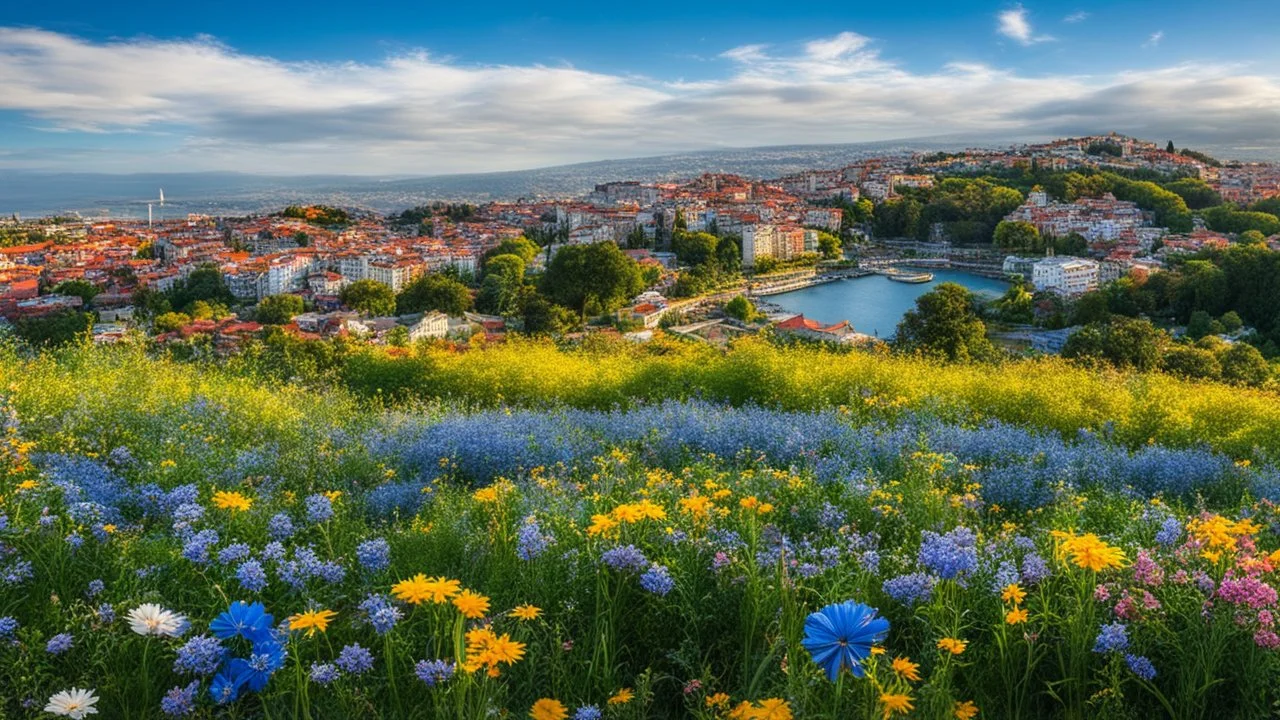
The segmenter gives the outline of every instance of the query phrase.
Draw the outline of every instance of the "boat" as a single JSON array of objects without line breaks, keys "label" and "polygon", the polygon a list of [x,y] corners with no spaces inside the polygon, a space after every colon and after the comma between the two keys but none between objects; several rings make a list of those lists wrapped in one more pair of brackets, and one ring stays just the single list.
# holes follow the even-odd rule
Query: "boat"
[{"label": "boat", "polygon": [[931,282],[934,278],[933,273],[923,272],[906,272],[894,270],[890,270],[883,273],[887,278],[894,281],[906,283],[919,284]]}]

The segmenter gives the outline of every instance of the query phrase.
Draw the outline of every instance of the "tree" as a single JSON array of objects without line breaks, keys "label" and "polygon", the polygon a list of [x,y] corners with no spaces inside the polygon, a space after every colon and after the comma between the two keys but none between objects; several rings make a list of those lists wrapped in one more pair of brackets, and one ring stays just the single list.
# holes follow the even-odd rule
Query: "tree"
[{"label": "tree", "polygon": [[1220,195],[1204,181],[1197,178],[1183,178],[1165,185],[1166,189],[1176,194],[1182,198],[1190,210],[1199,210],[1219,205],[1223,202]]},{"label": "tree", "polygon": [[59,294],[80,297],[86,307],[90,304],[95,296],[99,294],[99,289],[91,283],[85,280],[79,279],[74,280],[67,280],[60,283],[53,288],[53,292]]},{"label": "tree", "polygon": [[1219,358],[1222,369],[1222,377],[1226,382],[1255,386],[1260,386],[1266,383],[1270,377],[1270,367],[1259,350],[1251,345],[1241,342],[1233,343]]},{"label": "tree", "polygon": [[1029,323],[1033,321],[1034,317],[1033,296],[1028,285],[1021,282],[1013,282],[1003,296],[993,303],[1000,320],[1011,323]]},{"label": "tree", "polygon": [[1215,380],[1221,376],[1222,369],[1219,361],[1213,352],[1192,346],[1179,345],[1172,348],[1164,355],[1162,362],[1164,370],[1169,373],[1195,379]]},{"label": "tree", "polygon": [[278,325],[287,324],[295,316],[303,312],[304,308],[302,298],[292,294],[279,294],[264,298],[259,304],[257,310],[257,321],[263,324]]},{"label": "tree", "polygon": [[500,255],[514,255],[518,257],[527,265],[536,258],[540,250],[539,246],[524,236],[503,240],[500,244],[486,252],[481,258],[481,268],[486,267],[489,260]]},{"label": "tree", "polygon": [[167,312],[155,317],[153,324],[156,331],[160,333],[173,332],[178,330],[192,322],[192,318],[188,315],[184,313],[174,312]]},{"label": "tree", "polygon": [[397,312],[405,314],[429,311],[439,311],[451,316],[458,316],[472,308],[473,302],[470,290],[462,283],[455,279],[439,274],[428,274],[419,277],[405,287],[396,298]]},{"label": "tree", "polygon": [[836,237],[827,232],[818,231],[818,246],[823,256],[828,259],[836,259],[840,257],[842,253],[842,242]]},{"label": "tree", "polygon": [[986,328],[975,312],[973,295],[961,285],[946,282],[916,299],[916,308],[907,312],[897,327],[894,342],[895,347],[903,351],[963,362],[987,359],[995,356],[995,349],[986,336]]},{"label": "tree", "polygon": [[1064,345],[1062,355],[1067,358],[1108,362],[1117,367],[1148,371],[1158,368],[1168,336],[1144,319],[1113,317],[1109,323],[1093,323],[1072,334]]},{"label": "tree", "polygon": [[1255,229],[1250,229],[1240,234],[1239,241],[1244,244],[1255,245],[1265,243],[1265,236],[1259,231]]},{"label": "tree", "polygon": [[1105,323],[1111,318],[1106,295],[1101,291],[1096,290],[1084,293],[1076,302],[1072,315],[1072,324],[1081,325],[1086,325],[1090,323]]},{"label": "tree", "polygon": [[724,310],[727,315],[742,322],[750,322],[756,315],[756,309],[753,303],[743,295],[737,295],[726,303]]},{"label": "tree", "polygon": [[1171,153],[1176,153],[1174,144],[1172,140],[1169,140],[1166,147],[1166,152]]},{"label": "tree", "polygon": [[524,281],[526,266],[525,261],[518,255],[509,253],[491,257],[484,265],[484,277],[477,301],[481,310],[491,313],[508,314],[515,311]]},{"label": "tree", "polygon": [[17,337],[32,347],[54,347],[71,343],[79,338],[86,337],[93,325],[93,314],[67,309],[44,316],[19,318],[15,324],[14,330]]},{"label": "tree", "polygon": [[520,306],[520,314],[522,318],[524,332],[533,335],[560,335],[573,330],[578,326],[578,316],[566,308],[551,302],[533,287],[525,286],[521,289]]},{"label": "tree", "polygon": [[1243,326],[1243,322],[1240,316],[1236,311],[1232,310],[1225,313],[1221,316],[1220,321],[1226,333],[1234,333],[1240,330]]},{"label": "tree", "polygon": [[385,316],[392,315],[396,308],[396,301],[394,293],[390,287],[380,282],[372,280],[359,280],[343,288],[339,295],[340,301],[346,306],[361,313],[372,316]]},{"label": "tree", "polygon": [[185,280],[175,284],[169,295],[170,305],[175,308],[186,310],[196,301],[216,302],[228,306],[233,305],[235,301],[220,270],[212,264],[205,264],[192,271]]},{"label": "tree", "polygon": [[1212,317],[1206,312],[1202,310],[1196,310],[1191,314],[1186,331],[1187,336],[1193,340],[1197,340],[1213,333],[1211,331]]},{"label": "tree", "polygon": [[566,246],[555,255],[542,279],[541,291],[551,300],[585,314],[589,308],[606,313],[618,308],[641,291],[644,286],[641,272],[637,263],[623,253],[614,243],[605,241],[588,245]]},{"label": "tree", "polygon": [[994,242],[998,247],[1017,250],[1036,250],[1043,246],[1039,231],[1036,226],[1024,221],[1002,221],[995,227]]},{"label": "tree", "polygon": [[721,240],[715,235],[704,232],[691,232],[678,231],[673,234],[672,243],[672,249],[680,263],[692,266],[705,265],[716,257],[716,250]]}]

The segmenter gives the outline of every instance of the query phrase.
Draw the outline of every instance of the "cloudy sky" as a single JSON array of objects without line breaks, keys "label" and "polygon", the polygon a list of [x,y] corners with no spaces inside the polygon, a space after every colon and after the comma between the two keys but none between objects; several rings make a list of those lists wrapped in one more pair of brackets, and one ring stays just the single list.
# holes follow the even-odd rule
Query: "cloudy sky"
[{"label": "cloudy sky", "polygon": [[855,142],[945,135],[1015,139],[1114,130],[1176,144],[1271,148],[1280,146],[1280,54],[1274,41],[1274,0],[1219,0],[1211,5],[1170,0],[992,3],[921,0],[864,8],[861,3],[738,2],[721,6],[664,0],[536,7],[531,3],[314,2],[218,2],[207,8],[148,1],[120,3],[44,0],[5,10],[0,29],[0,168],[120,172],[222,170],[268,173],[429,174],[501,170],[724,147]]}]

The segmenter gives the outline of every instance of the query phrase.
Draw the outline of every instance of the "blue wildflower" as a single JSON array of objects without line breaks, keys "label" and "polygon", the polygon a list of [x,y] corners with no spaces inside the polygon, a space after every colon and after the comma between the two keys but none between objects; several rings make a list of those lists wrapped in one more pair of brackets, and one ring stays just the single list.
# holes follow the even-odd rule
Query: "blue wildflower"
[{"label": "blue wildflower", "polygon": [[184,687],[175,687],[169,690],[161,701],[161,709],[164,714],[171,717],[179,717],[188,715],[194,710],[195,702],[195,696],[199,689],[199,680],[194,680]]},{"label": "blue wildflower", "polygon": [[321,685],[328,685],[336,681],[340,676],[340,672],[333,664],[325,663],[312,663],[309,672],[309,676],[311,681]]},{"label": "blue wildflower", "polygon": [[642,551],[632,545],[627,545],[613,548],[605,551],[601,558],[604,563],[614,569],[638,572],[645,569],[649,564]]},{"label": "blue wildflower", "polygon": [[184,544],[182,551],[182,556],[192,562],[199,564],[205,564],[209,561],[208,556],[210,549],[219,542],[219,536],[216,530],[206,529],[193,534]]},{"label": "blue wildflower", "polygon": [[268,535],[274,540],[286,540],[294,534],[295,529],[291,519],[286,513],[277,513],[270,518],[267,527]]},{"label": "blue wildflower", "polygon": [[242,563],[236,570],[236,579],[242,587],[251,592],[260,592],[268,583],[265,571],[257,560],[249,559]]},{"label": "blue wildflower", "polygon": [[104,623],[110,624],[115,621],[116,615],[113,606],[109,603],[101,603],[95,611],[99,619]]},{"label": "blue wildflower", "polygon": [[895,577],[885,581],[882,585],[882,590],[893,599],[903,604],[910,606],[920,602],[927,602],[931,597],[936,578],[924,573],[918,572]]},{"label": "blue wildflower", "polygon": [[667,568],[655,562],[640,578],[640,584],[642,588],[651,593],[662,596],[666,595],[675,587],[675,582],[671,577]]},{"label": "blue wildflower", "polygon": [[180,674],[209,675],[217,671],[227,653],[220,641],[207,635],[200,635],[190,639],[177,650],[177,656],[174,663],[174,672]]},{"label": "blue wildflower", "polygon": [[1126,654],[1125,659],[1127,665],[1132,672],[1138,677],[1146,681],[1151,681],[1156,675],[1156,669],[1149,659],[1145,657],[1132,654]]},{"label": "blue wildflower", "polygon": [[1098,653],[1117,652],[1125,650],[1128,646],[1127,627],[1122,623],[1116,622],[1101,627],[1093,648],[1093,652]]},{"label": "blue wildflower", "polygon": [[889,630],[889,620],[878,617],[875,609],[852,600],[827,606],[807,617],[805,623],[805,636],[801,643],[810,653],[816,663],[823,668],[831,681],[835,681],[841,669],[847,666],[855,677],[864,677],[864,672],[860,663],[870,655],[872,645],[883,641]]},{"label": "blue wildflower", "polygon": [[390,564],[390,547],[387,541],[381,538],[375,538],[361,543],[357,546],[356,553],[357,560],[364,569],[371,572],[376,572],[386,569]]},{"label": "blue wildflower", "polygon": [[333,515],[332,502],[328,496],[321,494],[313,494],[306,498],[305,503],[308,520],[314,523],[319,523],[329,520]]},{"label": "blue wildflower", "polygon": [[358,644],[351,644],[344,647],[335,661],[336,665],[345,672],[352,674],[362,674],[372,668],[374,660],[370,652]]},{"label": "blue wildflower", "polygon": [[1177,518],[1173,517],[1168,517],[1162,523],[1160,531],[1158,531],[1155,538],[1158,543],[1165,546],[1171,546],[1177,543],[1181,537],[1183,529],[1181,524]]},{"label": "blue wildflower", "polygon": [[403,615],[400,609],[392,604],[386,596],[371,593],[358,607],[364,612],[368,621],[378,634],[384,634],[393,628]]},{"label": "blue wildflower", "polygon": [[244,684],[238,680],[237,671],[229,662],[214,678],[210,687],[210,694],[216,703],[224,704],[236,701]]},{"label": "blue wildflower", "polygon": [[219,551],[217,558],[220,564],[229,564],[237,562],[251,556],[251,549],[246,543],[234,543]]},{"label": "blue wildflower", "polygon": [[602,713],[599,707],[595,705],[585,705],[577,708],[571,720],[601,720]]},{"label": "blue wildflower", "polygon": [[433,688],[448,681],[453,675],[455,671],[455,664],[443,660],[420,660],[415,665],[415,675],[429,688]]},{"label": "blue wildflower", "polygon": [[940,535],[930,531],[923,531],[923,540],[918,552],[918,561],[925,567],[931,570],[941,579],[955,579],[963,575],[971,573],[977,568],[978,561],[976,545],[976,535],[970,528],[958,527],[947,533]]},{"label": "blue wildflower", "polygon": [[517,556],[523,560],[531,560],[544,553],[555,539],[551,534],[543,532],[538,521],[535,516],[529,515],[523,522],[518,532]]},{"label": "blue wildflower", "polygon": [[18,621],[11,616],[0,617],[0,639],[7,640],[12,639],[20,625]]},{"label": "blue wildflower", "polygon": [[73,635],[69,633],[60,633],[50,638],[46,645],[46,652],[52,655],[59,655],[66,652],[72,648],[74,641]]},{"label": "blue wildflower", "polygon": [[89,582],[86,591],[86,597],[93,598],[105,590],[105,583],[100,579],[96,579]]},{"label": "blue wildflower", "polygon": [[253,649],[248,659],[234,658],[229,665],[237,672],[237,682],[255,692],[259,692],[264,689],[271,676],[284,665],[286,654],[283,645],[273,640],[254,641]]}]

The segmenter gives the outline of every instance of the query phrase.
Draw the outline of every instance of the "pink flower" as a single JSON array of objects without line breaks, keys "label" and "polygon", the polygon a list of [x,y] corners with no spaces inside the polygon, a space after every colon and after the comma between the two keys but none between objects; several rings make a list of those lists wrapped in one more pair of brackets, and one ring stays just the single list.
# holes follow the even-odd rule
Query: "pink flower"
[{"label": "pink flower", "polygon": [[1275,649],[1280,646],[1280,636],[1270,630],[1260,629],[1254,633],[1255,644],[1260,647],[1268,649]]},{"label": "pink flower", "polygon": [[1149,591],[1143,590],[1143,596],[1142,603],[1144,608],[1151,611],[1157,610],[1161,608],[1161,602],[1152,594]]},{"label": "pink flower", "polygon": [[1277,591],[1271,586],[1256,578],[1247,576],[1240,578],[1227,578],[1223,580],[1217,591],[1217,595],[1228,602],[1238,605],[1244,605],[1256,609],[1267,608],[1277,603]]},{"label": "pink flower", "polygon": [[1105,585],[1099,584],[1095,589],[1093,596],[1096,602],[1107,602],[1110,598],[1110,593]]},{"label": "pink flower", "polygon": [[1274,624],[1274,619],[1270,610],[1259,610],[1257,617],[1258,625],[1269,628]]},{"label": "pink flower", "polygon": [[1164,578],[1163,571],[1146,550],[1140,550],[1133,564],[1132,569],[1135,581],[1140,585],[1157,586],[1161,585]]},{"label": "pink flower", "polygon": [[1114,609],[1116,616],[1130,622],[1138,621],[1140,618],[1136,605],[1132,598],[1126,595],[1117,602]]}]

